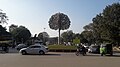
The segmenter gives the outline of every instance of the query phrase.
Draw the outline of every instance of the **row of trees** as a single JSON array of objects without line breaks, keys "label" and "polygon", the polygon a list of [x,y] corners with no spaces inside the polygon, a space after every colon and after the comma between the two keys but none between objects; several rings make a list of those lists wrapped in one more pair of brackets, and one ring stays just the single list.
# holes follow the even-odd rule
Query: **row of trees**
[{"label": "row of trees", "polygon": [[[70,21],[67,15],[66,15],[62,13],[57,13],[54,15],[52,15],[49,21],[49,25],[51,29],[55,29],[56,31],[58,28],[59,31],[59,35],[58,42],[59,44],[60,38],[60,30],[68,29],[70,25]],[[12,38],[15,44],[16,43],[25,43],[29,38],[30,40],[31,35],[30,31],[24,26],[20,26],[12,24],[13,25],[9,26],[9,31],[12,35],[13,38]],[[47,32],[41,32],[40,34],[39,32],[37,39],[41,40],[45,43],[47,40],[48,42],[49,34],[48,36]],[[7,19],[8,21],[6,14],[7,13],[4,13],[0,12],[0,23],[7,23]],[[36,35],[35,36],[36,38]]]},{"label": "row of trees", "polygon": [[[13,36],[14,42],[21,43],[26,43],[31,37],[31,32],[24,26],[19,26],[12,24],[13,25],[9,26],[9,31]],[[49,36],[47,32],[40,32],[37,37],[37,34],[33,37],[37,38],[39,40],[43,41],[44,43],[48,41]]]},{"label": "row of trees", "polygon": [[[102,43],[110,43],[119,44],[120,42],[120,3],[114,3],[111,5],[106,6],[105,10],[104,8],[103,11],[103,12],[96,15],[92,20],[93,22],[83,27],[84,29],[84,31],[79,34],[80,33],[76,34],[71,31],[63,32],[61,35],[62,40],[61,38],[61,40],[65,42],[73,42],[73,39],[77,38],[76,37],[80,39],[81,43],[87,43],[91,44]],[[54,25],[56,25],[55,23]],[[69,24],[68,25],[69,27]]]},{"label": "row of trees", "polygon": [[[26,43],[31,37],[31,32],[24,26],[20,26],[12,24],[13,25],[9,26],[9,33],[12,35],[12,39],[14,44],[13,45],[16,43],[16,44],[19,43]],[[44,41],[42,42],[46,42],[48,40],[49,36],[47,33],[48,32],[40,32],[38,35],[37,39],[38,37],[38,39]],[[2,24],[6,23],[7,25],[8,17],[6,15],[6,13],[3,13],[1,9],[0,11],[0,24]],[[0,26],[0,37],[1,35],[1,34],[5,34],[6,32],[6,28],[1,25]]]},{"label": "row of trees", "polygon": [[[87,40],[88,39],[84,37],[86,36],[85,33],[80,33],[82,34],[78,33],[74,33],[72,30],[68,30],[68,31],[62,33],[61,36],[61,42],[63,43],[64,42],[68,43],[69,42],[73,43],[74,39],[76,39],[76,38],[80,40],[81,43],[91,43]],[[88,36],[88,38],[89,38],[89,37]]]},{"label": "row of trees", "polygon": [[[103,12],[98,14],[92,19],[93,23],[91,23],[83,27],[84,29],[85,30],[81,33],[76,34],[71,31],[67,31],[62,33],[61,36],[62,39],[61,40],[64,42],[73,42],[73,39],[77,38],[76,37],[80,39],[81,43],[90,43],[88,44],[97,43],[114,43],[119,44],[120,42],[120,3],[114,3],[111,5],[106,6],[106,7],[103,11]],[[48,22],[51,29],[58,30],[59,32],[58,44],[60,43],[60,30],[64,30],[69,28],[70,26],[71,21],[70,20],[68,16],[62,13],[57,13],[53,15],[52,15]],[[11,25],[9,28],[10,33],[14,36],[13,37],[14,41],[21,42],[25,42],[31,37],[31,33],[30,32],[27,28],[23,26]],[[48,32],[42,32],[38,34],[38,39],[40,39],[45,42],[48,40],[49,36],[47,33]],[[6,23],[7,17],[5,13],[0,12],[0,23]]]},{"label": "row of trees", "polygon": [[87,24],[89,25],[84,26],[84,31],[80,34],[83,34],[86,39],[91,43],[110,43],[119,44],[120,42],[120,3],[114,3],[114,4],[106,6],[106,7],[103,11],[103,12],[98,14],[97,16],[92,19],[93,23]]}]

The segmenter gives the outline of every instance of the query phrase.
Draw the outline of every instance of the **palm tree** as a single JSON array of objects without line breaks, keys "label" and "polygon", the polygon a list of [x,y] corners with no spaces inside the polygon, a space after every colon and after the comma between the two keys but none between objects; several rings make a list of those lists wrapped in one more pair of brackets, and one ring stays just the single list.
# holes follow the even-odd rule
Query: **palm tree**
[{"label": "palm tree", "polygon": [[49,18],[49,22],[48,22],[51,29],[58,30],[59,31],[58,44],[60,44],[60,30],[64,30],[69,28],[70,26],[71,21],[70,20],[68,16],[62,13],[57,13],[53,15],[52,15],[50,19]]}]

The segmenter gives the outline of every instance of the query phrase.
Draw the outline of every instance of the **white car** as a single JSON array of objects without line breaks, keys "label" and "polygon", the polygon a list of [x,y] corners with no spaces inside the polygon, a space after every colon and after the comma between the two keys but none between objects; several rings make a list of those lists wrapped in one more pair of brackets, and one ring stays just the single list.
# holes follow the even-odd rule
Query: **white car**
[{"label": "white car", "polygon": [[26,48],[22,48],[19,52],[23,54],[21,55],[30,54],[38,54],[42,55],[48,52],[48,47],[47,47],[43,45],[35,44],[36,45],[32,45]]}]

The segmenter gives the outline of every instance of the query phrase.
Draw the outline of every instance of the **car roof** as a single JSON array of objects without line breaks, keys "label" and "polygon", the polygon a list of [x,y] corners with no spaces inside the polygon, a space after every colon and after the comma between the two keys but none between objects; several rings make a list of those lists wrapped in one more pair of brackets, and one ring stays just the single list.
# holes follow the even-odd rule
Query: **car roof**
[{"label": "car roof", "polygon": [[19,44],[16,46],[24,46],[26,44]]},{"label": "car roof", "polygon": [[29,45],[32,46],[42,46],[37,44],[36,44],[34,45]]}]

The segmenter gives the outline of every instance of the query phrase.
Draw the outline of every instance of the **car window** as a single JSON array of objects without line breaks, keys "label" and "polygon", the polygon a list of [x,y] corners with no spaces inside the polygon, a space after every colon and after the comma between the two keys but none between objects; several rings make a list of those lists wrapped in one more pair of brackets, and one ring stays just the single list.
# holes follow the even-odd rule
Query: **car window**
[{"label": "car window", "polygon": [[34,46],[34,48],[41,48],[41,46]]},{"label": "car window", "polygon": [[98,48],[98,46],[91,46],[91,48]]},{"label": "car window", "polygon": [[41,48],[41,46],[32,46],[29,48]]}]

